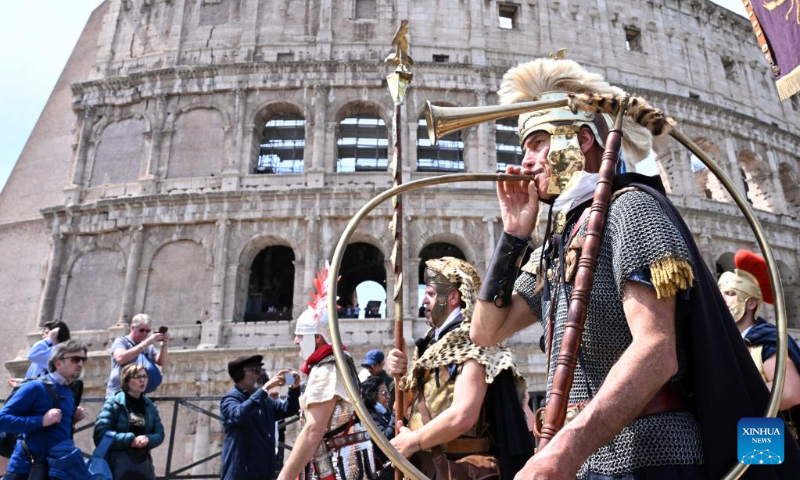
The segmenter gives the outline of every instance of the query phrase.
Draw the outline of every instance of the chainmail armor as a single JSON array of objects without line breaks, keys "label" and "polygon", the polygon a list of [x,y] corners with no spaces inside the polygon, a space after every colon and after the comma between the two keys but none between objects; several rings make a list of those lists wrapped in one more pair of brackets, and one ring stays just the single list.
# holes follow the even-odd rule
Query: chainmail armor
[{"label": "chainmail armor", "polygon": [[[577,403],[590,400],[589,386],[592,395],[596,394],[611,369],[631,343],[632,338],[623,309],[621,295],[625,282],[633,272],[647,269],[657,261],[672,258],[691,262],[688,250],[679,233],[653,197],[641,191],[632,191],[619,196],[610,207],[580,349],[586,364],[586,372],[577,364],[568,403]],[[584,478],[588,471],[611,476],[622,476],[642,467],[702,463],[702,452],[698,421],[690,412],[671,412],[640,418],[625,427],[613,440],[590,456],[578,472],[578,478]],[[535,290],[536,280],[532,263],[538,264],[540,250],[536,251],[516,282],[515,289],[526,301],[534,314],[542,320],[545,338],[549,336],[548,319],[551,300]],[[568,303],[574,285],[550,283],[551,294],[559,287],[548,378],[548,398],[567,317]],[[685,314],[679,310],[677,314],[677,352],[679,368],[670,381],[678,381],[684,378],[687,367]],[[588,218],[576,234],[584,235]],[[567,224],[563,232],[572,232],[572,225]]]}]

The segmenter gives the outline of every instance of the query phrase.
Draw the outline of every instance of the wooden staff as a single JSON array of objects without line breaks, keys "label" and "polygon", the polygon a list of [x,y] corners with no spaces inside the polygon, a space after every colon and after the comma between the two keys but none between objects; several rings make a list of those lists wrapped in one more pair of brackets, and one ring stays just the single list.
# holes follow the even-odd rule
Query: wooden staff
[{"label": "wooden staff", "polygon": [[608,134],[589,216],[585,240],[583,244],[569,306],[566,325],[556,363],[552,386],[546,408],[538,450],[542,450],[564,425],[567,411],[569,396],[578,359],[578,355],[596,270],[612,194],[612,186],[616,171],[619,150],[622,143],[622,121],[628,102],[627,96],[621,102],[612,130]]},{"label": "wooden staff", "polygon": [[[408,21],[403,19],[392,41],[396,51],[389,55],[385,61],[388,65],[396,67],[394,71],[387,76],[387,84],[395,106],[392,129],[393,158],[390,167],[393,177],[393,184],[396,189],[402,184],[402,144],[401,140],[402,124],[402,106],[408,88],[413,77],[409,67],[414,63],[408,53],[409,44],[406,36],[408,32]],[[403,244],[402,240],[403,224],[403,212],[401,195],[392,198],[394,210],[391,228],[394,238],[394,244],[391,260],[393,266],[394,280],[394,289],[393,293],[394,309],[395,349],[405,352],[406,347],[404,338],[403,317]],[[403,419],[405,402],[404,393],[399,387],[399,381],[395,381],[395,418],[399,421]],[[399,469],[395,469],[395,480],[402,480],[403,474]]]}]

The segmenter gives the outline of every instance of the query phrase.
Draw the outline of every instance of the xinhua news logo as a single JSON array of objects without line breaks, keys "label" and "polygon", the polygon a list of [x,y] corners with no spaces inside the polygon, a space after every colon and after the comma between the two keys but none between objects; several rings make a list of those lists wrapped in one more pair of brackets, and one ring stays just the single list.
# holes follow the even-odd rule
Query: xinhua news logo
[{"label": "xinhua news logo", "polygon": [[753,465],[768,464],[774,465],[784,463],[784,421],[779,418],[742,418],[738,424],[738,459],[740,463]]}]

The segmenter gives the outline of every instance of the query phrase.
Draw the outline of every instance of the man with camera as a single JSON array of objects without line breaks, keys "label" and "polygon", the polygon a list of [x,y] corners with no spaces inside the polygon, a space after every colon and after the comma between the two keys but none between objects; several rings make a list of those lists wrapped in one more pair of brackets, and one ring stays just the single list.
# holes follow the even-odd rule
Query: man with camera
[{"label": "man with camera", "polygon": [[[156,334],[150,335],[152,331],[150,315],[144,314],[137,314],[132,318],[129,335],[118,337],[111,346],[111,371],[107,385],[106,399],[121,391],[120,378],[120,373],[123,367],[134,362],[141,364],[148,370],[149,380],[148,387],[145,393],[153,392],[161,382],[161,377],[158,367],[165,368],[168,363],[168,345],[170,338],[167,327],[161,326]],[[160,350],[156,350],[154,346],[156,342],[160,342]]]},{"label": "man with camera", "polygon": [[[220,406],[224,434],[221,476],[222,480],[255,479],[272,479],[276,466],[276,421],[297,414],[299,410],[300,384],[299,375],[287,370],[281,370],[267,382],[261,355],[252,355],[238,358],[228,363],[228,372],[235,384],[233,389],[226,394],[221,401]],[[284,400],[270,398],[269,389],[289,385],[288,398]]]}]

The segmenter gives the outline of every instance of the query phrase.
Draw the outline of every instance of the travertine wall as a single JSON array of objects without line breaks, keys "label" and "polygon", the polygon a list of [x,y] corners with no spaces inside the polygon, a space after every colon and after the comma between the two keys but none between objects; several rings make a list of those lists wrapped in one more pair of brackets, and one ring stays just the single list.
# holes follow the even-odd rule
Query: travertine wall
[{"label": "travertine wall", "polygon": [[[167,395],[220,395],[230,386],[223,367],[230,358],[258,349],[266,353],[270,370],[297,363],[289,323],[243,324],[251,264],[258,253],[272,244],[290,247],[294,255],[294,316],[304,307],[315,271],[330,257],[350,217],[372,197],[392,185],[388,172],[336,172],[339,121],[356,113],[376,114],[390,126],[393,108],[385,85],[383,60],[399,20],[409,18],[415,78],[402,112],[404,182],[437,174],[416,171],[418,124],[426,100],[463,106],[495,104],[501,75],[513,64],[568,47],[568,56],[660,107],[679,121],[679,129],[703,147],[752,201],[779,263],[792,325],[799,327],[800,286],[796,272],[800,266],[799,102],[779,102],[747,21],[708,2],[667,0],[641,3],[618,1],[501,3],[517,7],[512,29],[499,29],[497,0],[450,2],[323,0],[109,0],[95,11],[0,199],[0,300],[6,317],[0,323],[0,342],[8,370],[18,375],[27,367],[23,355],[38,325],[53,318],[64,319],[91,347],[94,364],[86,374],[91,393],[102,394],[107,368],[107,348],[133,315],[144,310],[175,334],[174,352],[160,393]],[[417,313],[416,275],[421,250],[436,241],[455,245],[483,273],[502,227],[491,183],[462,183],[410,193],[405,198],[405,315],[408,340],[426,330]],[[658,170],[692,231],[709,266],[729,266],[738,248],[756,248],[753,234],[720,183],[704,169],[693,171],[689,154],[670,140],[655,146]],[[305,118],[304,173],[275,175],[254,174],[265,122],[289,111]],[[463,133],[465,169],[472,172],[496,171],[495,125],[488,122]],[[384,254],[387,291],[392,291],[390,209],[387,203],[363,221],[352,241],[370,244]],[[368,348],[391,345],[390,320],[342,320],[344,341],[359,358]],[[544,358],[538,351],[539,327],[531,327],[510,342],[532,388],[543,388]],[[215,423],[193,420],[181,428],[182,459],[201,458],[219,446],[219,430]],[[626,46],[626,33],[640,31],[638,38]]]}]

